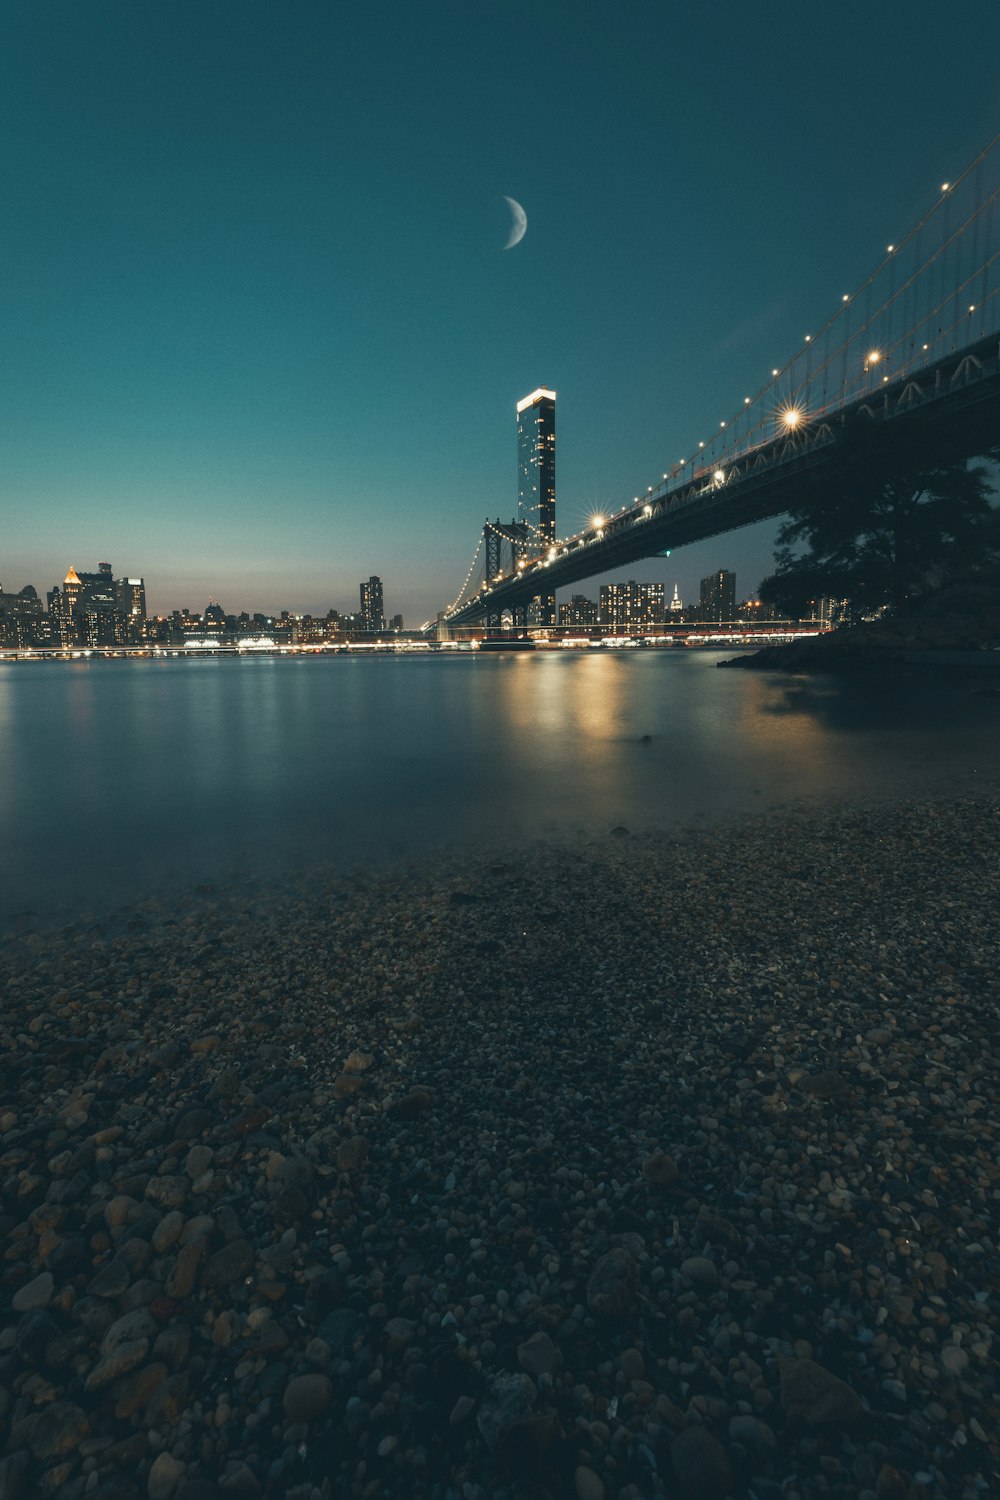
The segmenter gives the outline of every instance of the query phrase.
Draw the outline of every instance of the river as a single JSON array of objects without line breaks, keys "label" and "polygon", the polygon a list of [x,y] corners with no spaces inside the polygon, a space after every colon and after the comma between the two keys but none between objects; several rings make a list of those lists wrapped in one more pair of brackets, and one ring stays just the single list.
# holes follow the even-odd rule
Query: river
[{"label": "river", "polygon": [[615,826],[637,831],[683,828],[783,807],[969,790],[996,781],[1000,700],[968,678],[913,677],[837,680],[718,670],[715,651],[599,650],[509,655],[274,657],[0,663],[0,931],[18,921],[63,922],[144,898],[180,896],[204,882],[278,888],[292,872],[374,868],[446,845],[515,850],[523,841],[604,838]]}]

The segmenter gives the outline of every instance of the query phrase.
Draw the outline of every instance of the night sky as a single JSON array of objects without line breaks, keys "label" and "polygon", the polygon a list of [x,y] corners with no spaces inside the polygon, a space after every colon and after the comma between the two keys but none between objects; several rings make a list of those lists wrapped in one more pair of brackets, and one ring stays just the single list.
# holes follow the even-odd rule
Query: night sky
[{"label": "night sky", "polygon": [[[511,517],[516,499],[515,401],[542,383],[558,390],[557,528],[561,536],[630,499],[719,425],[852,289],[995,131],[1000,113],[997,0],[738,4],[624,3],[373,0],[356,8],[326,0],[31,0],[0,14],[0,581],[49,589],[71,565],[144,574],[153,611],[220,599],[227,609],[355,610],[358,579],[380,573],[388,609],[415,626],[455,597],[486,514]],[[741,598],[769,571],[774,525],[764,525],[629,568],[628,575],[679,584],[686,600],[711,568],[734,567]],[[507,194],[525,206],[528,233],[509,251]]]}]

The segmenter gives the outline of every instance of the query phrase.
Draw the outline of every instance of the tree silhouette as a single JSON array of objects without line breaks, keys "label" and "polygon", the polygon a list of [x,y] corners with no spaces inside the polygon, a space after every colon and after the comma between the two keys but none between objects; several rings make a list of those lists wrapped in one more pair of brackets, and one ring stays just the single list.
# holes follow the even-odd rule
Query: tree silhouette
[{"label": "tree silhouette", "polygon": [[[856,617],[883,609],[905,610],[934,589],[992,568],[1000,558],[1000,514],[990,502],[995,490],[989,469],[948,452],[934,429],[875,428],[864,418],[857,418],[839,437],[839,461],[831,466],[831,476],[793,508],[777,533],[776,572],[761,584],[760,598],[800,617],[808,603],[823,595],[846,600],[850,614]],[[982,456],[997,463],[1000,449]]]}]

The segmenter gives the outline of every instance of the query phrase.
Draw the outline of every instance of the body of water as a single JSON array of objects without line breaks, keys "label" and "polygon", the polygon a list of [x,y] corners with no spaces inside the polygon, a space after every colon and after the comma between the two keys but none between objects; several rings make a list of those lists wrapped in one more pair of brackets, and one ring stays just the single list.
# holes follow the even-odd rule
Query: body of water
[{"label": "body of water", "polygon": [[996,777],[1000,706],[970,678],[808,679],[715,669],[720,656],[708,651],[601,651],[482,656],[184,659],[0,663],[0,929],[25,911],[57,923],[152,895],[182,895],[203,882],[274,882],[305,869],[373,867],[453,843],[512,850],[523,840],[602,837],[619,824],[635,831],[675,828],[804,801],[818,803],[970,789]]}]

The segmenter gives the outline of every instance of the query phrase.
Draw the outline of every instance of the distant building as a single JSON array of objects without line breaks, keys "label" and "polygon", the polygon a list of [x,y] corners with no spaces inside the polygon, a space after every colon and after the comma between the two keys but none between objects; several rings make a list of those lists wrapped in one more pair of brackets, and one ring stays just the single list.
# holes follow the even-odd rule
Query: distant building
[{"label": "distant building", "polygon": [[116,585],[116,604],[121,621],[126,644],[139,644],[145,636],[145,624],[147,615],[144,582],[143,578],[121,578]]},{"label": "distant building", "polygon": [[639,583],[631,579],[627,583],[602,585],[600,589],[600,621],[602,625],[626,631],[636,630],[663,623],[665,616],[665,586],[659,583]]},{"label": "distant building", "polygon": [[721,623],[734,621],[736,617],[736,575],[731,571],[722,569],[701,580],[700,589],[699,620],[706,623]]},{"label": "distant building", "polygon": [[577,593],[570,600],[559,605],[559,625],[580,628],[592,627],[599,625],[599,607],[597,602]]},{"label": "distant building", "polygon": [[[517,403],[518,521],[528,527],[527,555],[535,557],[543,556],[556,541],[555,435],[555,414],[556,392],[540,387]],[[529,622],[543,626],[556,624],[556,602],[554,593],[536,596],[529,608]]]},{"label": "distant building", "polygon": [[22,647],[41,645],[47,643],[47,622],[41,602],[34,587],[28,583],[16,594],[6,594],[0,584],[0,645]]},{"label": "distant building", "polygon": [[402,632],[404,628],[404,620],[401,613],[396,613],[391,619],[389,623],[389,628],[394,632]]},{"label": "distant building", "polygon": [[385,624],[382,580],[373,574],[367,581],[360,584],[360,628],[367,631],[384,632]]},{"label": "distant building", "polygon": [[668,612],[672,615],[680,617],[684,612],[684,605],[679,595],[678,586],[675,582],[673,595],[668,606]]},{"label": "distant building", "polygon": [[751,624],[770,623],[779,618],[779,613],[773,604],[766,603],[759,599],[753,598],[741,602],[738,607],[737,618],[742,622]]}]

